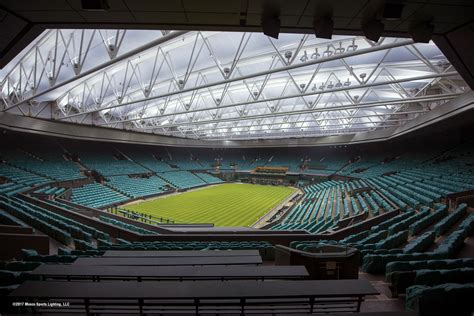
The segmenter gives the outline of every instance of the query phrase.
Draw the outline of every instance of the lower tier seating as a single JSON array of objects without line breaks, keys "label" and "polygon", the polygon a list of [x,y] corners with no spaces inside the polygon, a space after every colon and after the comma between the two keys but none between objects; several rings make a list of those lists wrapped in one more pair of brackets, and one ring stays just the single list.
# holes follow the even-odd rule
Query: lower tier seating
[{"label": "lower tier seating", "polygon": [[5,225],[11,225],[15,226],[28,227],[27,225],[15,217],[4,211],[3,211],[0,206],[0,224]]},{"label": "lower tier seating", "polygon": [[407,309],[413,309],[418,311],[421,315],[442,316],[446,315],[467,316],[471,316],[474,309],[474,302],[472,298],[474,297],[474,283],[462,284],[452,283],[448,283],[431,287],[423,285],[417,285],[407,289],[406,302]]},{"label": "lower tier seating", "polygon": [[442,241],[434,251],[425,253],[387,254],[374,254],[365,256],[363,260],[362,269],[364,272],[377,274],[380,273],[385,273],[385,271],[387,264],[393,261],[402,261],[425,260],[446,259],[453,258],[463,246],[465,238],[474,232],[474,214],[471,214],[459,225],[455,231],[454,231]]},{"label": "lower tier seating", "polygon": [[166,182],[160,178],[156,176],[152,176],[148,178],[137,177],[121,176],[112,176],[108,178],[107,185],[112,187],[124,195],[128,196],[132,198],[144,197],[158,194],[162,193],[168,190]]},{"label": "lower tier seating", "polygon": [[66,189],[67,188],[58,187],[54,187],[47,186],[43,187],[34,191],[34,193],[39,193],[49,195],[59,195],[63,193]]},{"label": "lower tier seating", "polygon": [[69,245],[72,241],[85,242],[90,243],[93,238],[99,239],[110,240],[110,235],[94,228],[80,223],[69,218],[47,210],[38,206],[15,197],[10,197],[0,196],[0,206],[6,211],[15,217],[20,219],[32,227],[37,229],[65,245]]},{"label": "lower tier seating", "polygon": [[130,199],[126,196],[107,187],[97,183],[91,183],[93,184],[88,184],[81,187],[75,188],[72,189],[72,194],[71,201],[75,203],[83,205],[94,208],[101,208],[109,205],[120,204]]},{"label": "lower tier seating", "polygon": [[264,260],[272,260],[274,256],[274,248],[271,243],[264,241],[238,241],[234,242],[212,241],[158,241],[154,242],[138,242],[119,244],[115,244],[111,246],[99,247],[100,250],[237,250],[258,249]]},{"label": "lower tier seating", "polygon": [[207,183],[211,184],[222,183],[223,181],[223,180],[210,174],[206,173],[196,173],[195,175],[197,176]]},{"label": "lower tier seating", "polygon": [[142,234],[146,235],[157,234],[157,233],[140,227],[117,220],[104,216],[100,216],[99,219],[104,222],[107,223],[132,231],[136,233]]},{"label": "lower tier seating", "polygon": [[175,172],[168,172],[159,174],[159,176],[176,187],[180,189],[187,189],[207,184],[206,182],[192,173],[188,171],[177,171]]}]

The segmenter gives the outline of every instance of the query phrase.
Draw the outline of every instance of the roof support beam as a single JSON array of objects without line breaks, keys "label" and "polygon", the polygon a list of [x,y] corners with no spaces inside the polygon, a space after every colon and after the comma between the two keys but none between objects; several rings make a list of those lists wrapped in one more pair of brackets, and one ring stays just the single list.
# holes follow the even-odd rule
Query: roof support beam
[{"label": "roof support beam", "polygon": [[[87,111],[87,113],[96,112],[104,110],[116,108],[138,103],[167,97],[194,91],[228,83],[264,76],[275,73],[288,71],[294,69],[310,66],[318,64],[337,60],[370,53],[413,44],[413,40],[402,40],[400,41],[391,43],[386,45],[374,46],[372,47],[325,57],[301,63],[296,63],[286,66],[267,70],[237,77],[224,79],[219,81],[206,84],[195,87],[183,89],[141,99],[130,102],[126,102],[107,106]],[[86,112],[66,116],[63,118],[69,118],[81,115]]]},{"label": "roof support beam", "polygon": [[[257,124],[257,123],[250,124],[244,125],[231,126],[227,126],[211,128],[206,128],[197,130],[195,131],[201,132],[206,131],[229,130],[253,127],[263,125],[267,125],[280,126],[286,124],[292,124],[311,123],[316,122],[344,120],[354,118],[380,117],[380,115],[369,115],[365,116],[349,117],[351,116],[342,117],[328,118],[312,120],[299,120],[290,122],[266,123]],[[419,114],[424,113],[428,110],[419,110],[421,111],[401,112],[396,113],[389,116],[398,115],[402,115]],[[386,121],[396,122],[401,121],[408,121],[412,119],[398,118],[387,119]],[[182,131],[194,131],[194,129],[185,130],[187,129],[182,129]],[[376,123],[382,123],[385,121],[376,121]],[[367,122],[367,124],[371,124],[371,122]],[[237,130],[232,132],[238,132]]]},{"label": "roof support beam", "polygon": [[[267,137],[272,135],[276,135],[281,138],[290,137],[302,137],[311,135],[312,136],[319,136],[338,133],[339,134],[350,134],[356,132],[366,132],[371,129],[363,127],[345,128],[337,128],[338,125],[332,124],[334,125],[325,125],[330,128],[326,129],[327,130],[322,129],[318,131],[311,130],[303,131],[299,128],[288,129],[284,134],[278,132],[268,133],[271,130],[262,130],[264,129],[254,130],[254,132],[260,132],[254,135],[250,134],[242,137],[240,137],[233,132],[217,133],[222,135],[217,136],[201,137],[200,139],[212,140],[225,139],[247,139]],[[380,127],[383,128],[397,127],[400,125],[394,124],[388,124]],[[353,123],[353,125],[359,125],[362,123]],[[177,132],[173,132],[173,134]],[[238,137],[231,137],[236,136]]]},{"label": "roof support beam", "polygon": [[[204,111],[220,110],[222,109],[266,102],[270,102],[301,97],[306,97],[310,96],[321,95],[338,92],[349,90],[353,90],[386,85],[405,82],[428,79],[449,77],[458,75],[457,72],[448,72],[446,73],[425,75],[399,79],[395,80],[382,81],[373,83],[346,87],[336,88],[306,93],[295,94],[284,96],[280,96],[272,98],[244,101],[246,102],[240,102],[224,105],[210,107],[185,111],[169,113],[165,113],[157,115],[139,118],[134,118],[115,121],[108,123],[103,123],[98,125],[108,125],[119,122],[123,123],[155,118],[163,118],[177,115],[181,115]],[[88,111],[70,116],[59,118],[57,120],[64,120],[73,116],[88,114]]]},{"label": "roof support beam", "polygon": [[193,122],[184,122],[169,124],[165,124],[148,128],[143,128],[142,130],[161,128],[175,127],[193,125],[202,125],[214,123],[236,121],[242,121],[261,118],[281,116],[287,116],[313,113],[318,112],[325,112],[346,110],[364,108],[370,108],[380,106],[387,106],[399,104],[404,104],[414,102],[423,102],[442,101],[452,99],[462,94],[463,93],[453,93],[451,94],[426,96],[420,97],[401,99],[381,101],[370,102],[355,104],[336,106],[328,108],[324,108],[308,109],[296,111],[282,112],[248,116],[219,119],[206,120]]},{"label": "roof support beam", "polygon": [[81,73],[49,88],[44,90],[29,97],[6,108],[2,111],[7,111],[29,101],[33,100],[38,97],[55,90],[72,82],[108,67],[118,62],[126,59],[158,45],[160,45],[166,42],[183,35],[187,33],[187,31],[175,31],[164,36],[139,47],[121,55],[117,57]]}]

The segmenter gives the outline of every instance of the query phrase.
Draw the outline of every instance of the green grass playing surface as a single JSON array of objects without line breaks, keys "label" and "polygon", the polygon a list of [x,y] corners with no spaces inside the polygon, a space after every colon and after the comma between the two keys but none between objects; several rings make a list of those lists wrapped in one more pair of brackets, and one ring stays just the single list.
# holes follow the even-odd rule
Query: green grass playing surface
[{"label": "green grass playing surface", "polygon": [[287,187],[246,184],[228,183],[219,185],[151,200],[128,205],[124,208],[131,210],[166,218],[171,218],[177,223],[214,223],[215,226],[250,226],[266,213],[275,207],[295,191],[295,189]]}]

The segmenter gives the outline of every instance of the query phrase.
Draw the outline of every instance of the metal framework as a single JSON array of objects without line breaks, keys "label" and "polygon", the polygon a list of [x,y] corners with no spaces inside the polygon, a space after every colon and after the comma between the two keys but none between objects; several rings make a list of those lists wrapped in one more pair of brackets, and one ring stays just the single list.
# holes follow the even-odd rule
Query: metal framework
[{"label": "metal framework", "polygon": [[407,39],[383,38],[376,43],[362,37],[338,36],[331,40],[322,40],[307,34],[282,34],[278,41],[257,33],[135,31],[129,30],[49,30],[37,39],[33,45],[2,71],[0,87],[2,111],[81,124],[88,124],[167,135],[204,139],[243,139],[320,136],[364,132],[400,126],[456,97],[470,89],[434,44],[416,44]]}]

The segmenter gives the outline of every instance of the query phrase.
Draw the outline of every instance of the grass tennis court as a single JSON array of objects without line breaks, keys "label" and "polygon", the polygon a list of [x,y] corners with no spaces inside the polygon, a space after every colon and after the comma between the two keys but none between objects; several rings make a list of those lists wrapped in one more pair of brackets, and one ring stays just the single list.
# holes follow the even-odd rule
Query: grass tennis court
[{"label": "grass tennis court", "polygon": [[215,226],[248,226],[253,224],[262,216],[280,203],[295,191],[295,189],[287,187],[246,184],[229,183],[219,185],[147,201],[137,203],[125,206],[127,209],[166,218],[171,218],[177,223],[214,223]]}]

